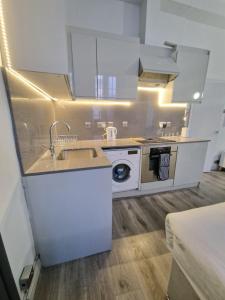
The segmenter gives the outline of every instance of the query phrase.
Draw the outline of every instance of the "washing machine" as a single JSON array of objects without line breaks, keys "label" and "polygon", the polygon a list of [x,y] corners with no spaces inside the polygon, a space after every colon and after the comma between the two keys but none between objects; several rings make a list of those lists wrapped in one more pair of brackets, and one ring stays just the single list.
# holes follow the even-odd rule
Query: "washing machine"
[{"label": "washing machine", "polygon": [[140,166],[141,150],[138,148],[127,148],[125,149],[108,149],[104,151],[107,157],[112,163],[112,191],[115,192],[127,191],[131,190],[138,189],[139,185],[140,171]]}]

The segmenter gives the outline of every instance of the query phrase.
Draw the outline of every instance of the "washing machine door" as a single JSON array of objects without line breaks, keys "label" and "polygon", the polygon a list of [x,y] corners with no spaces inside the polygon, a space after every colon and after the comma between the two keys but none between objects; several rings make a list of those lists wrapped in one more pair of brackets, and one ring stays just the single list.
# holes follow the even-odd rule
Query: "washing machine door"
[{"label": "washing machine door", "polygon": [[112,191],[115,192],[130,190],[134,188],[134,182],[133,184],[134,179],[133,175],[134,171],[134,167],[130,161],[124,160],[116,160],[118,161],[114,161],[112,165]]},{"label": "washing machine door", "polygon": [[112,178],[115,182],[120,183],[122,183],[126,181],[130,178],[131,172],[131,168],[130,164],[126,161],[120,161],[113,164],[112,174]]}]

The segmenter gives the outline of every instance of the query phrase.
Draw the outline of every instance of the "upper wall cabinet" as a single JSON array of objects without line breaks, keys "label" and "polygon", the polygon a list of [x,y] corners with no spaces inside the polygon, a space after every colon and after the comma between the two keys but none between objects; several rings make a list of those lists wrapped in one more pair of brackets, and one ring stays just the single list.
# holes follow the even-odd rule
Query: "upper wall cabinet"
[{"label": "upper wall cabinet", "polygon": [[177,78],[169,83],[166,89],[165,98],[164,100],[167,102],[180,102],[193,103],[202,101],[204,96],[204,90],[207,73],[209,58],[209,51],[196,48],[189,47],[183,46],[178,46],[176,53],[176,60],[179,71],[179,74]]},{"label": "upper wall cabinet", "polygon": [[76,28],[72,28],[70,32],[71,42],[71,62],[75,97],[81,97],[109,99],[136,99],[137,91],[138,70],[139,52],[139,40],[135,38],[127,38],[111,34],[102,33],[95,31],[80,29]]},{"label": "upper wall cabinet", "polygon": [[74,82],[74,88],[76,97],[92,97],[90,98],[96,97],[97,93],[96,80],[97,76],[96,55],[97,57],[96,46],[96,38],[97,37],[77,32],[72,34],[72,58],[73,68],[72,70]]},{"label": "upper wall cabinet", "polygon": [[139,44],[135,42],[118,39],[104,38],[97,38],[97,56],[98,78],[98,97],[101,98],[133,99],[135,99],[137,94],[137,88],[139,53]]}]

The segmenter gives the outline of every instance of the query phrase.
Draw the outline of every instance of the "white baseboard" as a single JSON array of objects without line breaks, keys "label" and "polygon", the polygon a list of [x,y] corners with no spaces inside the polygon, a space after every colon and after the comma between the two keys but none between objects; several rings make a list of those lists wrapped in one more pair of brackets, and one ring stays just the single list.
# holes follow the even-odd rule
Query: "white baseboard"
[{"label": "white baseboard", "polygon": [[165,192],[173,191],[188,188],[196,187],[200,184],[199,183],[198,181],[197,183],[189,184],[178,186],[163,187],[152,189],[135,190],[124,192],[117,193],[113,193],[113,200],[116,199],[130,197],[140,196],[145,195],[149,195],[158,193]]}]

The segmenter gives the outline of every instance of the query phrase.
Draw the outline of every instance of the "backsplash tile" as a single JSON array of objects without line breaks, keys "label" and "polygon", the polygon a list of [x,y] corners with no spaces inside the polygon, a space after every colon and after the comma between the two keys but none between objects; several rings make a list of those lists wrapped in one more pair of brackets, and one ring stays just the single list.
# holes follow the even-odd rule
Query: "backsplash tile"
[{"label": "backsplash tile", "polygon": [[16,132],[17,142],[19,149],[23,170],[25,171],[30,168],[35,161],[49,148],[49,128],[51,124],[55,119],[54,108],[54,102],[47,100],[37,92],[15,76],[9,72],[5,72],[6,86],[8,90],[10,98],[13,116]]},{"label": "backsplash tile", "polygon": [[[131,106],[121,106],[87,105],[77,104],[75,100],[74,102],[68,101],[58,101],[55,105],[55,116],[57,120],[66,120],[71,126],[71,134],[78,134],[79,139],[101,139],[104,133],[104,129],[97,127],[97,122],[113,122],[113,124],[118,130],[118,138],[145,136],[158,136],[162,134],[162,132],[159,128],[159,121],[169,121],[172,123],[170,128],[166,129],[165,134],[175,134],[180,133],[183,125],[184,108],[172,107],[158,107],[158,98],[157,93],[147,91],[138,91],[138,100],[132,102]],[[91,128],[85,128],[85,122],[91,122]],[[128,122],[128,127],[123,127],[122,124],[123,120]],[[65,133],[58,129],[60,134]]]},{"label": "backsplash tile", "polygon": [[21,99],[17,99],[12,101],[12,105],[18,140],[19,147],[21,155],[23,168],[25,172],[46,150],[46,147],[49,147],[49,128],[51,124],[54,120],[54,109],[52,101],[42,100]]}]

